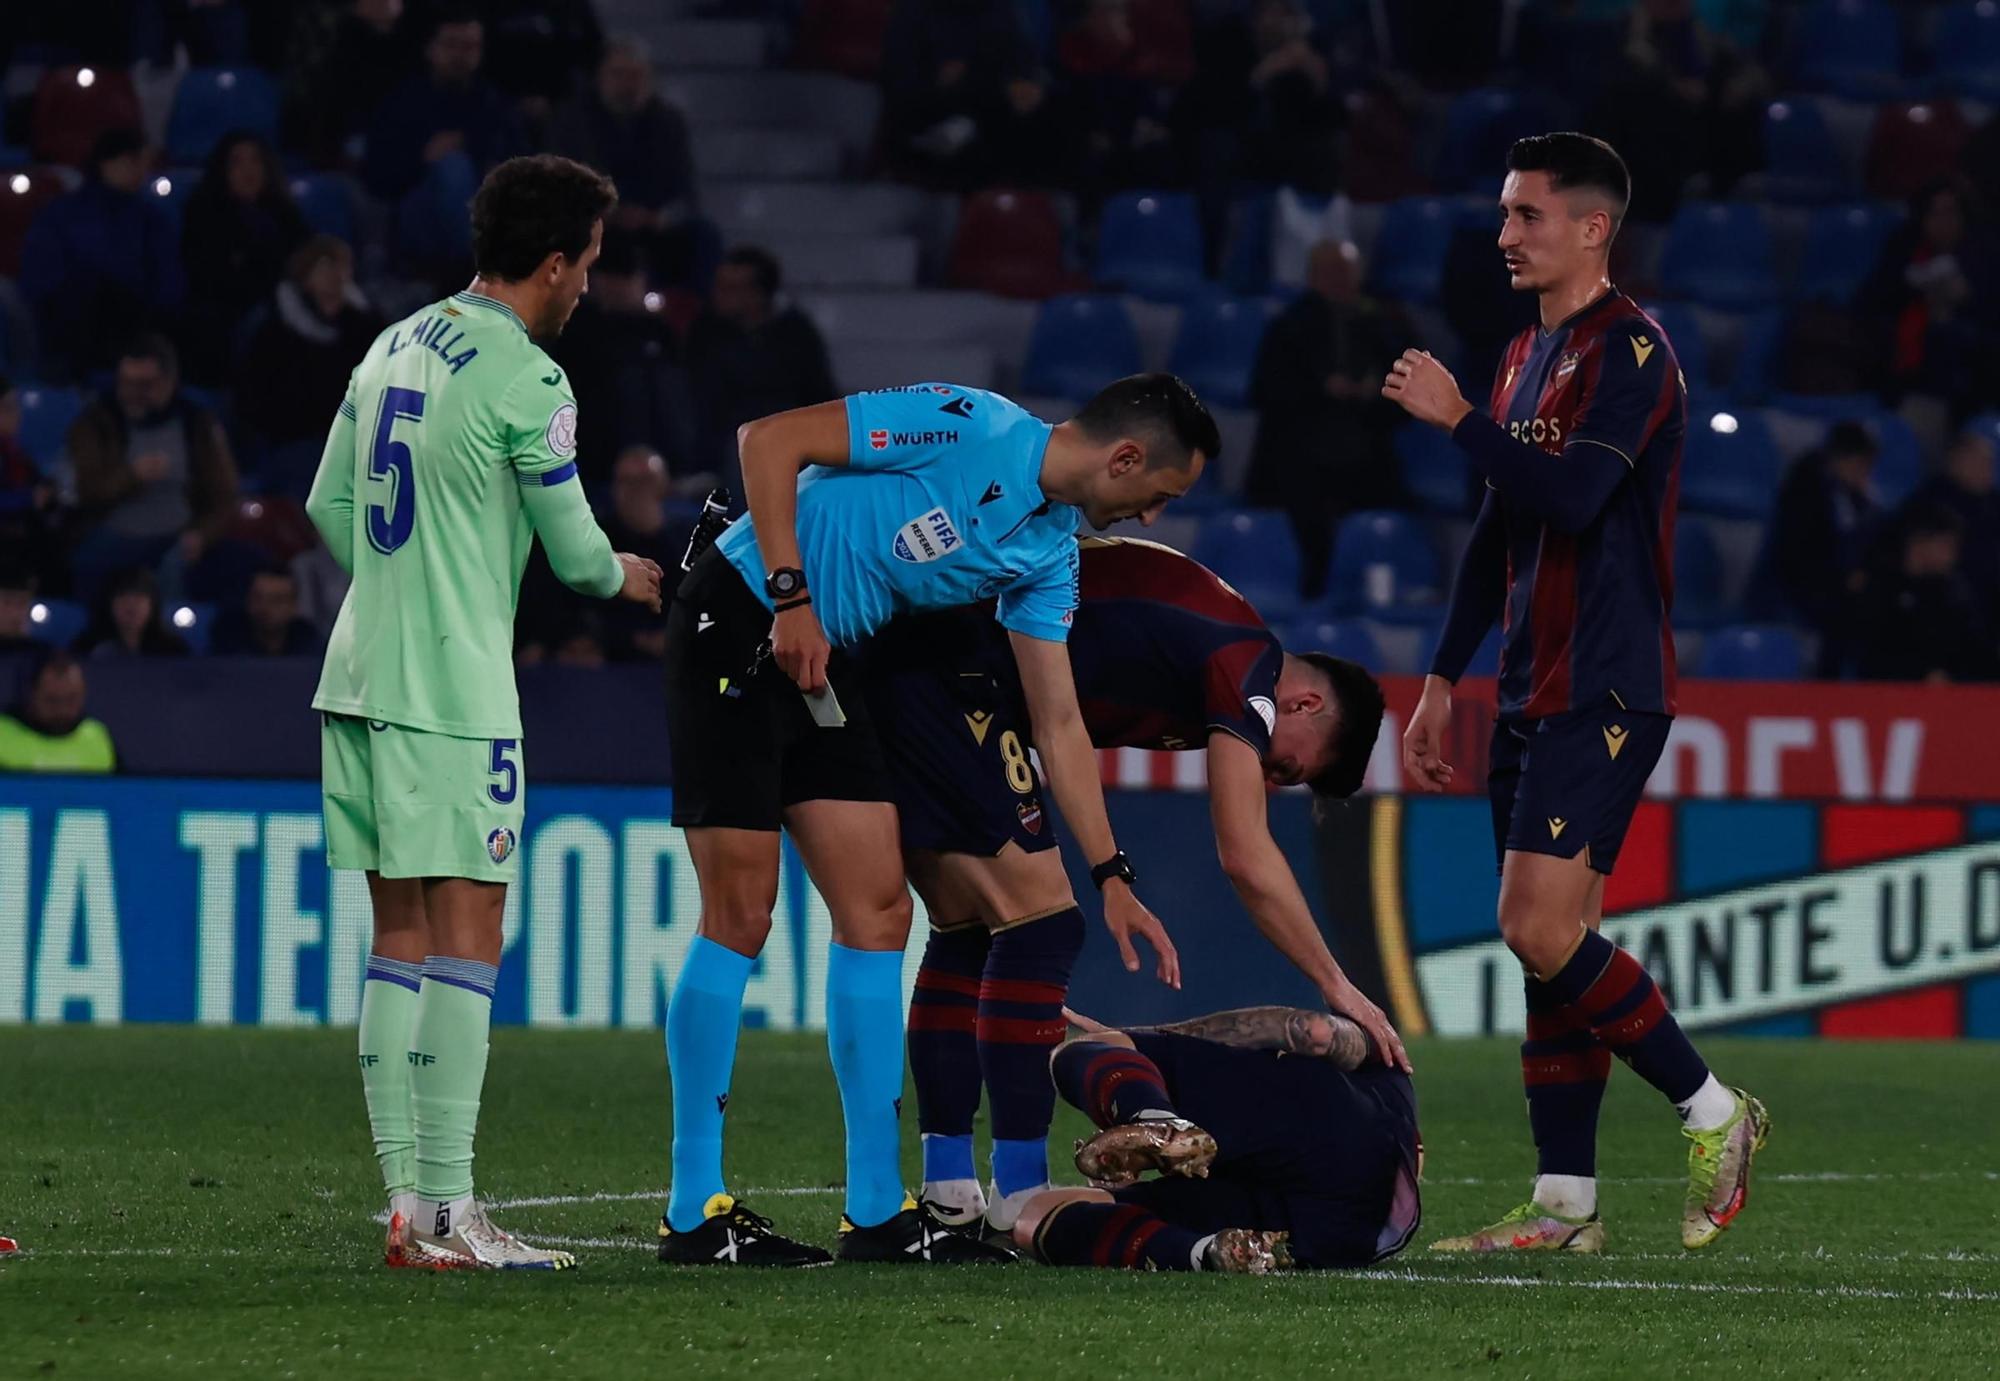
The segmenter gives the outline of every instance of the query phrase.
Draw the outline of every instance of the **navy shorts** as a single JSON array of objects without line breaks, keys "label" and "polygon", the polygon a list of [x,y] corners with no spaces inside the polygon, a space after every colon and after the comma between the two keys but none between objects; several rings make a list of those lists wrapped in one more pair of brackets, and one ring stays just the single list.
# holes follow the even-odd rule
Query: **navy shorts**
[{"label": "navy shorts", "polygon": [[1054,846],[1054,829],[1045,812],[1039,776],[1030,755],[1029,721],[1009,642],[987,607],[900,616],[856,652],[872,718],[880,728],[890,790],[898,807],[903,847],[991,857],[1011,842],[1030,854]]},{"label": "navy shorts", "polygon": [[1159,1067],[1177,1111],[1215,1136],[1219,1152],[1206,1179],[1163,1177],[1115,1191],[1117,1201],[1139,1204],[1172,1223],[1203,1233],[1234,1227],[1287,1230],[1298,1262],[1313,1267],[1362,1267],[1404,1247],[1421,1220],[1416,1176],[1417,1112],[1412,1082],[1400,1071],[1375,1063],[1349,1074],[1323,1059],[1244,1049],[1178,1033],[1134,1032],[1135,1046]]},{"label": "navy shorts", "polygon": [[1647,781],[1664,749],[1673,718],[1667,714],[1627,711],[1608,701],[1599,707],[1569,711],[1533,720],[1502,718],[1496,726],[1490,754],[1488,783],[1497,861],[1503,867],[1505,852],[1512,849],[1572,859],[1583,850],[1587,864],[1598,873],[1610,875]]}]

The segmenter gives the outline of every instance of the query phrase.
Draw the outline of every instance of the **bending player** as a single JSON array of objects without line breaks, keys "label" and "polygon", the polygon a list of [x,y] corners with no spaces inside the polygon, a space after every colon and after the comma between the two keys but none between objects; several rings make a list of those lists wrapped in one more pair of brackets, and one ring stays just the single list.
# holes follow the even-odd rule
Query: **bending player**
[{"label": "bending player", "polygon": [[1382,391],[1416,418],[1450,432],[1485,476],[1488,488],[1457,577],[1445,628],[1404,742],[1405,765],[1423,788],[1439,791],[1453,773],[1441,757],[1453,686],[1496,616],[1505,613],[1498,710],[1488,783],[1501,877],[1499,929],[1526,972],[1527,1030],[1521,1062],[1539,1166],[1533,1197],[1484,1230],[1434,1244],[1438,1250],[1600,1250],[1604,1240],[1595,1183],[1596,1122],[1614,1053],[1675,1105],[1690,1144],[1681,1239],[1690,1250],[1714,1241],[1746,1203],[1752,1160],[1769,1132],[1763,1105],[1714,1078],[1636,958],[1599,934],[1604,889],[1646,781],[1664,748],[1675,705],[1671,554],[1686,405],[1684,383],[1665,333],[1608,280],[1608,252],[1630,198],[1629,172],[1607,143],[1561,132],[1515,143],[1502,192],[1499,243],[1514,289],[1538,294],[1541,322],[1510,344],[1491,394],[1490,419],[1464,400],[1450,374],[1428,354],[1410,350],[1394,365]]},{"label": "bending player", "polygon": [[[1156,1028],[1113,1030],[1069,1013],[1086,1033],[1055,1051],[1050,1070],[1064,1098],[1089,1116],[1101,1131],[1076,1147],[1076,1164],[1098,1189],[1045,1189],[1028,1199],[1013,1230],[1017,1243],[1047,1264],[1260,1274],[1292,1267],[1363,1267],[1400,1251],[1420,1224],[1421,1147],[1414,1090],[1405,1071],[1382,1063],[1362,1028],[1338,1015],[1280,1007],[1234,1010]],[[1137,1182],[1148,1170],[1161,1172],[1157,1180]]]},{"label": "bending player", "polygon": [[392,1266],[559,1269],[574,1264],[569,1254],[532,1248],[494,1226],[472,1194],[472,1161],[507,883],[513,879],[524,807],[523,744],[510,645],[521,571],[537,534],[558,577],[579,592],[660,607],[660,570],[650,561],[612,551],[576,481],[576,406],[566,378],[534,342],[559,335],[584,290],[616,192],[604,176],[564,158],[511,159],[490,172],[471,205],[475,276],[468,289],[428,306],[380,334],[352,375],[306,505],[314,524],[352,580],[331,635],[313,707],[323,712],[323,796],[329,865],[366,871],[375,921],[358,1030],[362,1081],[391,1210],[385,1257]]},{"label": "bending player", "polygon": [[[885,736],[909,873],[934,922],[911,1008],[909,1043],[924,1149],[924,1198],[945,1222],[1007,1233],[1025,1201],[1048,1184],[1046,1140],[1055,1101],[1044,1067],[1064,1031],[1060,1013],[1084,929],[1029,762],[1030,717],[1004,646],[982,610],[970,609],[898,619],[866,647],[865,666],[875,717],[895,730]],[[1094,745],[1205,751],[1219,860],[1260,931],[1320,989],[1329,1006],[1359,1022],[1393,1062],[1408,1069],[1404,1048],[1380,1010],[1350,983],[1333,958],[1267,819],[1267,785],[1309,783],[1321,797],[1346,797],[1359,787],[1384,709],[1381,692],[1365,669],[1329,655],[1285,653],[1248,602],[1206,568],[1175,550],[1145,541],[1087,538],[1080,542],[1080,597],[1069,647],[1085,726]],[[990,1194],[976,1179],[972,1131],[984,1079],[994,1140]]]},{"label": "bending player", "polygon": [[673,1176],[658,1254],[667,1263],[805,1265],[827,1260],[825,1251],[784,1237],[724,1190],[721,1136],[746,981],[768,934],[779,875],[779,828],[789,832],[830,911],[834,936],[827,971],[827,1030],[847,1135],[846,1201],[838,1248],[841,1260],[915,1262],[1007,1259],[1011,1253],[951,1232],[903,1192],[897,1128],[903,1082],[902,956],[913,914],[880,745],[844,652],[901,611],[958,606],[997,595],[997,619],[1038,722],[1056,796],[1089,856],[1126,876],[1104,894],[1104,920],[1125,947],[1137,931],[1157,950],[1161,979],[1178,983],[1177,962],[1160,922],[1135,898],[1106,813],[1095,755],[1083,727],[1065,646],[1076,601],[1076,527],[1152,517],[1191,486],[1220,445],[1215,423],[1185,384],[1169,375],[1136,375],[1108,386],[1073,419],[1052,428],[996,394],[944,384],[916,385],[796,410],[751,423],[739,436],[749,516],[730,528],[680,585],[668,619],[667,694],[676,824],[685,829],[702,896],[701,928],[679,977],[666,1025],[674,1113]]}]

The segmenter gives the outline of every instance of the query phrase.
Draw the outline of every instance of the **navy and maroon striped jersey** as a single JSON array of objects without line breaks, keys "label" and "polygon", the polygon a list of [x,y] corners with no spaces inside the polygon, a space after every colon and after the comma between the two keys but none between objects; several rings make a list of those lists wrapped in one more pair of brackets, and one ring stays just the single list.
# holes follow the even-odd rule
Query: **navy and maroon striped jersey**
[{"label": "navy and maroon striped jersey", "polygon": [[1178,750],[1204,748],[1211,730],[1228,731],[1264,755],[1270,743],[1282,649],[1252,606],[1224,581],[1186,555],[1153,542],[1125,539],[1080,539],[1080,595],[1069,650],[1082,713],[1092,741],[1098,746]]},{"label": "navy and maroon striped jersey", "polygon": [[1496,491],[1505,522],[1507,579],[1499,692],[1500,713],[1535,718],[1612,699],[1628,709],[1672,714],[1675,702],[1675,656],[1670,624],[1673,537],[1686,411],[1685,384],[1666,334],[1630,298],[1613,290],[1547,332],[1534,326],[1513,340],[1501,363],[1491,398],[1491,416],[1511,437],[1555,456],[1585,445],[1616,453],[1628,470],[1594,518],[1575,532],[1562,531],[1525,506]]}]

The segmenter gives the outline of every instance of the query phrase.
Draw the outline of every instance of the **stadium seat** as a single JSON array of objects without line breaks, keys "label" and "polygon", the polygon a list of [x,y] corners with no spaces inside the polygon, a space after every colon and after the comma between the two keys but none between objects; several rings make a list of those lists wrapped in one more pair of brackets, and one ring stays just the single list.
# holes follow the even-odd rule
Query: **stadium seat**
[{"label": "stadium seat", "polygon": [[1471,469],[1464,451],[1447,434],[1427,424],[1407,420],[1394,433],[1394,448],[1400,461],[1403,487],[1425,511],[1452,517],[1463,516],[1473,507],[1474,495]]},{"label": "stadium seat", "polygon": [[1126,307],[1118,297],[1106,294],[1074,294],[1051,298],[1041,306],[1032,331],[1022,375],[1022,391],[1084,402],[1112,380],[1140,371],[1143,366],[1137,333]]},{"label": "stadium seat", "polygon": [[194,68],[185,73],[175,94],[165,140],[167,157],[177,163],[195,165],[202,164],[215,144],[229,131],[241,129],[276,140],[279,106],[277,90],[266,75],[253,67],[235,68]]},{"label": "stadium seat", "polygon": [[1989,104],[2000,104],[2000,4],[1993,0],[1961,0],[1942,9],[1933,36],[1933,71],[1947,92]]},{"label": "stadium seat", "polygon": [[36,86],[30,123],[30,149],[36,160],[83,168],[98,138],[111,130],[142,128],[139,102],[131,77],[124,69],[68,66],[45,71]]},{"label": "stadium seat", "polygon": [[1368,613],[1393,619],[1426,616],[1442,596],[1437,558],[1419,525],[1409,515],[1385,510],[1364,510],[1348,515],[1338,526],[1328,579],[1331,608],[1340,613]]},{"label": "stadium seat", "polygon": [[1286,650],[1294,652],[1323,652],[1355,662],[1374,674],[1381,675],[1384,665],[1383,652],[1370,624],[1364,619],[1317,616],[1306,616],[1293,621],[1282,631],[1280,639]]},{"label": "stadium seat", "polygon": [[174,244],[180,242],[183,217],[187,201],[200,180],[200,170],[193,168],[170,168],[154,176],[149,185],[150,192],[166,215],[171,229],[171,239]]},{"label": "stadium seat", "polygon": [[347,183],[338,175],[327,173],[311,173],[292,179],[289,185],[291,194],[310,228],[317,233],[332,235],[352,245],[356,242],[353,201]]},{"label": "stadium seat", "polygon": [[1865,161],[1867,192],[1875,198],[1903,201],[1929,184],[1956,173],[1972,130],[1956,103],[1946,100],[1885,105],[1878,111],[1869,140]]},{"label": "stadium seat", "polygon": [[88,610],[83,604],[67,600],[52,599],[35,602],[30,611],[29,637],[46,646],[67,648],[82,634],[88,622]]},{"label": "stadium seat", "polygon": [[1715,629],[1704,638],[1695,674],[1700,677],[1730,680],[1795,681],[1807,674],[1805,648],[1798,634],[1786,625],[1735,625]]},{"label": "stadium seat", "polygon": [[1053,203],[1045,192],[987,189],[968,196],[962,204],[949,256],[948,278],[953,286],[1019,298],[1044,299],[1077,286],[1074,275],[1065,267],[1062,226]]},{"label": "stadium seat", "polygon": [[1852,192],[1853,174],[1835,141],[1821,108],[1811,99],[1776,100],[1767,107],[1762,128],[1766,157],[1765,188],[1768,197],[1779,202],[1814,203],[1836,199]]},{"label": "stadium seat", "polygon": [[1280,622],[1297,609],[1299,601],[1300,557],[1289,516],[1274,510],[1236,509],[1219,511],[1206,518],[1189,554],[1238,590],[1270,622]]},{"label": "stadium seat", "polygon": [[1343,171],[1346,190],[1356,202],[1385,203],[1404,197],[1420,195],[1430,190],[1425,177],[1412,113],[1386,84],[1374,84],[1351,91],[1345,99],[1347,131],[1346,159]]},{"label": "stadium seat", "polygon": [[1772,393],[1774,372],[1777,368],[1787,326],[1785,312],[1774,307],[1745,314],[1739,318],[1736,349],[1730,373],[1728,393],[1737,403],[1748,406],[1760,404]]},{"label": "stadium seat", "polygon": [[1699,399],[1708,392],[1713,380],[1710,356],[1697,314],[1693,308],[1681,303],[1664,302],[1645,305],[1644,309],[1654,320],[1670,342],[1692,398]]},{"label": "stadium seat", "polygon": [[1424,197],[1400,200],[1388,206],[1374,249],[1370,281],[1373,291],[1400,302],[1428,304],[1438,300],[1446,258],[1460,214],[1458,203],[1442,198]]},{"label": "stadium seat", "polygon": [[1994,448],[1997,456],[2000,456],[2000,411],[1989,411],[1973,418],[1966,425],[1967,429],[1977,432],[1985,437]]},{"label": "stadium seat", "polygon": [[1761,518],[1771,512],[1782,476],[1783,463],[1763,416],[1755,410],[1692,413],[1688,421],[1680,486],[1680,502],[1684,509],[1721,516]]},{"label": "stadium seat", "polygon": [[1721,308],[1746,308],[1767,304],[1776,294],[1776,273],[1772,237],[1762,209],[1755,204],[1691,201],[1681,205],[1669,227],[1660,270],[1662,288],[1670,295]]},{"label": "stadium seat", "polygon": [[60,175],[50,168],[17,168],[0,172],[0,276],[12,278],[19,275],[21,251],[29,226],[44,205],[62,195],[65,185]]},{"label": "stadium seat", "polygon": [[799,14],[793,57],[797,65],[832,72],[873,84],[881,78],[883,41],[893,0],[806,0]]},{"label": "stadium seat", "polygon": [[1903,87],[1901,27],[1894,7],[1880,0],[1816,0],[1797,15],[1793,30],[1794,81],[1808,90],[1831,93],[1859,101],[1891,98]]},{"label": "stadium seat", "polygon": [[1209,291],[1192,297],[1183,307],[1168,366],[1209,403],[1240,408],[1248,403],[1253,368],[1270,315],[1264,299],[1240,297]]},{"label": "stadium seat", "polygon": [[265,495],[240,500],[237,515],[226,532],[230,538],[252,545],[271,560],[283,564],[319,543],[316,530],[298,503],[289,497]]},{"label": "stadium seat", "polygon": [[1134,192],[1112,196],[1104,205],[1099,225],[1094,281],[1100,288],[1128,291],[1153,301],[1178,301],[1202,287],[1205,278],[1203,242],[1196,202],[1190,193]]},{"label": "stadium seat", "polygon": [[1794,294],[1798,299],[1850,305],[1873,270],[1885,241],[1902,219],[1899,210],[1870,203],[1818,208],[1811,215],[1794,285]]},{"label": "stadium seat", "polygon": [[19,394],[22,417],[19,437],[23,450],[46,472],[63,454],[69,428],[84,405],[84,396],[80,390],[66,387],[30,386],[21,389]]},{"label": "stadium seat", "polygon": [[1672,618],[1674,626],[1695,629],[1712,627],[1732,613],[1724,596],[1724,564],[1715,536],[1700,518],[1691,514],[1682,514],[1676,525],[1674,537],[1674,595]]},{"label": "stadium seat", "polygon": [[1474,89],[1457,96],[1448,107],[1436,173],[1436,185],[1441,191],[1456,192],[1488,189],[1494,182],[1496,168],[1505,168],[1507,152],[1516,139],[1566,126],[1556,120],[1550,101],[1536,96],[1532,89],[1493,86]]},{"label": "stadium seat", "polygon": [[167,614],[167,621],[195,655],[205,655],[209,650],[217,617],[217,610],[214,604],[195,602],[179,604]]},{"label": "stadium seat", "polygon": [[1921,443],[1909,425],[1898,414],[1884,410],[1866,418],[1864,424],[1875,438],[1880,449],[1872,477],[1874,487],[1886,506],[1898,506],[1915,490],[1925,477],[1925,467]]},{"label": "stadium seat", "polygon": [[1268,190],[1257,190],[1235,199],[1230,209],[1221,266],[1222,283],[1231,291],[1241,294],[1261,294],[1270,289],[1272,277],[1272,237],[1275,209],[1275,194]]}]

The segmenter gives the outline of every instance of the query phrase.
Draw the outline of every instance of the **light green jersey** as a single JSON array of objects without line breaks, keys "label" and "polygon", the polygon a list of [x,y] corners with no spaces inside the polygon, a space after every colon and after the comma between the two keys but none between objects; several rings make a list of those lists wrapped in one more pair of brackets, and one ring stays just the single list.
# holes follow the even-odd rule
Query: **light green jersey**
[{"label": "light green jersey", "polygon": [[576,407],[564,373],[534,344],[517,314],[494,299],[460,291],[383,331],[354,372],[332,428],[306,508],[351,581],[328,645],[313,708],[439,733],[473,738],[519,738],[520,724],[512,655],[518,584],[536,532],[540,532],[557,577],[581,592],[608,598],[622,587],[623,571],[576,482]]}]

